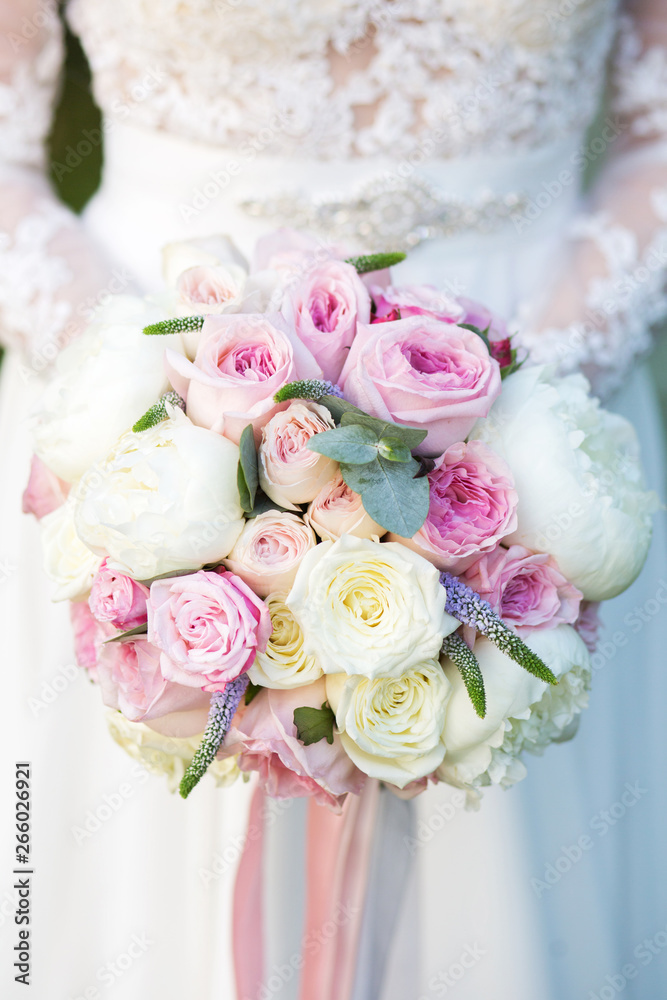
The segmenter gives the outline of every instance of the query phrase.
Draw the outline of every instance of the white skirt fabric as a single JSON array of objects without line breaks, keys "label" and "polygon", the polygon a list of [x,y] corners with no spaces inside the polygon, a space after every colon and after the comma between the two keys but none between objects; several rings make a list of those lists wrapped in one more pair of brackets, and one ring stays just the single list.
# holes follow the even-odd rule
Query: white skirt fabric
[{"label": "white skirt fabric", "polygon": [[[383,792],[353,1000],[426,1000],[451,995],[461,1000],[512,996],[513,1000],[605,1000],[613,983],[627,978],[626,997],[656,1000],[666,958],[642,943],[658,941],[667,921],[660,896],[667,864],[661,844],[667,814],[662,765],[667,756],[667,729],[664,724],[667,584],[665,522],[660,515],[648,568],[631,590],[605,608],[606,629],[588,711],[573,744],[551,747],[542,759],[529,759],[527,781],[510,792],[489,789],[478,812],[466,812],[456,790],[441,786],[407,804]],[[0,555],[12,569],[0,582],[2,632],[5,643],[5,704],[10,706],[2,778],[10,786],[13,758],[34,761],[35,995],[39,997],[134,1000],[155,996],[212,1000],[234,996],[231,956],[231,894],[248,811],[251,784],[217,791],[208,779],[186,803],[124,755],[107,734],[99,694],[73,665],[66,609],[48,604],[48,587],[41,575],[37,525],[20,514],[20,494],[27,475],[30,449],[24,420],[35,386],[24,386],[11,357],[2,371],[0,437],[3,476]],[[214,192],[195,216],[181,210],[226,159],[225,152],[117,126],[108,134],[104,183],[83,218],[92,236],[148,290],[158,288],[159,246],[167,241],[225,231],[246,250],[268,225],[244,219],[238,199],[276,186],[284,171],[249,165],[240,181]],[[490,236],[477,234],[422,244],[397,271],[396,280],[445,283],[512,318],[520,304],[540,294],[575,205],[566,194],[521,237],[510,229]],[[265,914],[269,973],[298,953],[303,931],[304,803],[298,802],[276,812],[266,829],[265,864],[269,871]],[[474,195],[489,184],[502,192],[533,187],[567,158],[569,146],[527,158],[475,165],[431,163],[429,179],[451,192]],[[615,405],[635,421],[653,485],[663,494],[664,453],[659,416],[646,374],[637,371]],[[297,181],[313,193],[363,181],[360,165],[299,164]],[[0,888],[0,939],[4,957],[15,943],[11,877]],[[297,1000],[297,977],[283,978],[274,997]],[[11,856],[11,826],[2,818],[2,856]]]}]

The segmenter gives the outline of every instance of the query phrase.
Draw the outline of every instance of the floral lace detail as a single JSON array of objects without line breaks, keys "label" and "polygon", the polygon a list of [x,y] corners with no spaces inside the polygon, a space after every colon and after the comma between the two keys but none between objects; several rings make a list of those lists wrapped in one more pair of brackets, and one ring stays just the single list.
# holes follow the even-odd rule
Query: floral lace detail
[{"label": "floral lace detail", "polygon": [[[39,51],[30,59],[19,58],[14,64],[9,82],[0,82],[0,159],[6,163],[38,166],[43,164],[44,156],[43,142],[50,129],[53,103],[63,56],[62,35],[56,13],[52,10],[49,16],[49,31],[41,33],[43,40]],[[7,44],[13,44],[10,36]]]},{"label": "floral lace detail", "polygon": [[94,71],[96,97],[110,118],[234,148],[249,142],[259,151],[307,153],[321,159],[378,155],[405,156],[426,142],[445,158],[539,146],[586,127],[594,115],[617,22],[617,0],[580,0],[559,6],[527,0],[264,0],[71,0],[69,20],[81,36]]},{"label": "floral lace detail", "polygon": [[629,122],[632,134],[640,138],[667,136],[667,49],[656,45],[642,52],[642,42],[630,17],[623,17],[621,21],[618,46],[615,61],[616,92],[613,109]]},{"label": "floral lace detail", "polygon": [[72,281],[73,274],[64,258],[53,254],[50,249],[51,241],[66,227],[74,224],[69,212],[57,203],[44,198],[36,203],[32,212],[21,219],[11,237],[8,233],[0,233],[0,340],[30,353],[30,362],[35,372],[41,371],[56,357],[60,339],[72,312],[72,305],[66,300],[58,297],[58,293]]},{"label": "floral lace detail", "polygon": [[647,353],[652,346],[651,329],[667,318],[667,189],[653,191],[652,203],[658,222],[657,231],[644,253],[639,254],[635,235],[624,227],[614,223],[605,214],[583,217],[577,220],[573,228],[574,237],[592,240],[603,254],[608,272],[590,283],[586,300],[587,313],[584,321],[563,329],[522,332],[517,339],[529,353],[531,363],[554,363],[563,374],[581,370],[589,377],[597,394],[606,399],[622,385],[625,376],[637,358]]}]

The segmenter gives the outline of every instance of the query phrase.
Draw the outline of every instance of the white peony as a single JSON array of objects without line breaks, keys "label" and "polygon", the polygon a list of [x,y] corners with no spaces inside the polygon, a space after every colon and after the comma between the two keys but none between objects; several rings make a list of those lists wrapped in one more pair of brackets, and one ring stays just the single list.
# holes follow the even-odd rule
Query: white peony
[{"label": "white peony", "polygon": [[35,451],[47,467],[66,482],[74,482],[96,461],[105,456],[122,433],[128,430],[169,387],[164,367],[165,346],[182,351],[178,337],[144,336],[143,327],[164,318],[156,307],[132,296],[117,296],[96,312],[92,323],[81,336],[63,349],[58,358],[56,374],[49,383],[34,415],[32,425]]},{"label": "white peony", "polygon": [[409,669],[438,656],[444,637],[456,629],[459,623],[445,612],[446,592],[439,582],[439,572],[426,560],[399,543],[384,543],[345,535],[335,542],[323,542],[306,554],[300,566],[287,602],[304,632],[304,651],[317,655],[326,674],[343,672],[371,677],[397,677]]},{"label": "white peony", "polygon": [[95,575],[101,563],[101,557],[93,553],[79,538],[75,529],[72,503],[67,502],[42,518],[40,523],[45,573],[55,585],[52,599],[55,601],[83,599],[89,592]]},{"label": "white peony", "polygon": [[437,659],[419,664],[398,677],[368,677],[331,674],[326,679],[327,698],[336,716],[336,723],[342,744],[351,760],[368,776],[402,787],[433,772],[442,762],[445,751],[442,737],[447,704],[452,687]]},{"label": "white peony", "polygon": [[589,654],[583,641],[571,626],[561,625],[556,628],[529,632],[522,630],[522,638],[542,659],[559,679],[558,685],[549,685],[530,674],[486,639],[480,638],[475,642],[474,652],[484,678],[487,708],[486,718],[481,719],[476,715],[458,670],[450,660],[443,659],[444,668],[452,686],[443,734],[447,754],[437,776],[442,780],[459,786],[475,786],[492,783],[509,785],[525,776],[525,769],[518,756],[524,748],[538,753],[551,742],[563,737],[587,702],[587,693],[591,667]]},{"label": "white peony", "polygon": [[652,514],[656,507],[655,494],[645,492],[637,438],[629,421],[605,410],[590,395],[588,381],[581,375],[556,378],[548,367],[522,369],[505,380],[503,392],[486,419],[477,423],[471,436],[488,444],[504,458],[511,470],[519,497],[517,530],[503,541],[507,544],[520,544],[530,549],[549,553],[555,558],[561,571],[590,601],[606,600],[622,592],[634,581],[644,564],[650,543]]},{"label": "white peony", "polygon": [[88,471],[74,490],[76,530],[83,542],[100,555],[109,555],[109,566],[136,579],[148,579],[171,571],[199,568],[205,564],[219,561],[229,553],[243,529],[244,521],[237,486],[238,447],[218,434],[193,425],[180,410],[174,409],[172,417],[141,433],[124,435],[106,459]]}]

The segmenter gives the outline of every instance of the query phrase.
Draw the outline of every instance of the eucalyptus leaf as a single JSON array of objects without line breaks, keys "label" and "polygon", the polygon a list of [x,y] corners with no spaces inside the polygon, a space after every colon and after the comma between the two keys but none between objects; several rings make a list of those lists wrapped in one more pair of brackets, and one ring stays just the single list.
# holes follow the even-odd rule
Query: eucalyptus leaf
[{"label": "eucalyptus leaf", "polygon": [[320,709],[309,707],[302,707],[295,709],[293,717],[298,739],[307,746],[317,742],[324,738],[332,745],[334,741],[334,731],[335,715],[326,701]]},{"label": "eucalyptus leaf", "polygon": [[398,438],[393,436],[381,437],[378,447],[379,455],[389,461],[396,462],[409,462],[412,457],[409,447]]},{"label": "eucalyptus leaf", "polygon": [[414,478],[420,468],[419,463],[413,459],[408,462],[391,462],[379,456],[376,460],[365,465],[341,464],[341,475],[350,488],[361,495],[364,508],[369,515],[386,530],[406,538],[412,537],[422,526],[428,514],[429,506],[429,483],[427,478]]},{"label": "eucalyptus leaf", "polygon": [[364,412],[346,400],[337,396],[331,395],[325,395],[317,400],[328,409],[336,423],[341,423],[344,414],[349,413],[354,413],[365,416]]},{"label": "eucalyptus leaf", "polygon": [[237,473],[237,482],[241,505],[245,513],[249,513],[254,509],[256,495],[259,482],[257,454],[254,441],[254,433],[252,424],[248,424],[244,429],[240,438],[239,447],[240,452]]},{"label": "eucalyptus leaf", "polygon": [[356,423],[352,423],[314,435],[308,441],[308,449],[338,461],[356,465],[369,463],[377,456],[378,436],[374,430]]},{"label": "eucalyptus leaf", "polygon": [[121,633],[105,641],[105,642],[120,642],[129,640],[147,634],[148,627],[146,622],[131,629]]},{"label": "eucalyptus leaf", "polygon": [[376,418],[357,410],[356,412],[350,411],[344,412],[340,421],[342,426],[357,424],[376,431],[378,439],[387,436],[396,437],[401,441],[411,450],[417,447],[427,436],[427,430],[415,428]]}]

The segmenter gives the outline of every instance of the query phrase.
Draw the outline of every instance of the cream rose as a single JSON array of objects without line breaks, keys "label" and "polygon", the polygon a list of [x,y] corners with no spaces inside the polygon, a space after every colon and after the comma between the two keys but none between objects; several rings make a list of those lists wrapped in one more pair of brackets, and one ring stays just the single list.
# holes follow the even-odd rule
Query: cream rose
[{"label": "cream rose", "polygon": [[171,418],[142,433],[124,435],[108,457],[88,472],[74,490],[76,528],[80,538],[96,553],[109,556],[109,565],[134,579],[145,580],[174,570],[199,568],[205,564],[218,562],[229,553],[242,530],[244,522],[236,481],[239,452],[236,445],[214,433],[193,425],[181,411],[175,409]]},{"label": "cream rose", "polygon": [[340,674],[328,675],[326,679],[327,698],[336,716],[336,723],[343,747],[359,769],[371,777],[388,782],[400,788],[431,773],[442,763],[445,752],[442,733],[451,686],[439,663],[433,659],[417,665],[396,678],[351,676]]},{"label": "cream rose", "polygon": [[83,599],[89,592],[102,560],[100,556],[95,554],[79,539],[75,528],[73,506],[67,502],[43,517],[40,523],[42,544],[44,556],[44,567],[46,574],[55,585],[52,599],[55,601]]},{"label": "cream rose", "polygon": [[170,347],[177,355],[182,349],[178,336],[143,336],[142,327],[162,318],[157,308],[131,296],[118,296],[97,311],[89,328],[59,354],[56,374],[50,382],[33,416],[32,429],[36,453],[48,468],[65,482],[74,482],[94,463],[105,456],[122,433],[128,430],[169,387],[164,368],[164,347]]},{"label": "cream rose", "polygon": [[326,407],[313,402],[294,402],[285,410],[275,414],[262,430],[262,439],[259,449],[259,482],[262,489],[273,502],[284,508],[297,511],[297,504],[312,501],[320,490],[338,471],[338,462],[310,450],[306,446],[313,435],[335,428],[335,423]]},{"label": "cream rose", "polygon": [[260,596],[264,598],[274,591],[288,591],[297,575],[297,571],[304,557],[318,543],[315,534],[298,515],[274,511],[268,511],[248,521],[236,543],[224,561],[226,567],[241,578]]},{"label": "cream rose", "polygon": [[321,539],[334,541],[346,534],[362,538],[381,538],[386,530],[369,516],[363,506],[361,497],[346,484],[339,471],[336,476],[323,486],[309,506],[304,520],[314,529]]},{"label": "cream rose", "polygon": [[303,633],[286,603],[286,595],[273,593],[266,600],[273,627],[266,650],[258,654],[248,673],[250,679],[253,683],[264,687],[278,689],[300,687],[311,683],[321,678],[322,670],[315,655],[305,653],[303,647]]},{"label": "cream rose", "polygon": [[324,672],[358,674],[370,677],[396,677],[413,667],[437,656],[444,637],[456,629],[459,623],[445,612],[445,590],[440,584],[438,570],[419,555],[397,543],[382,543],[346,535],[334,543],[323,542],[306,555],[301,564],[287,602],[303,629],[305,651],[319,656]]}]

